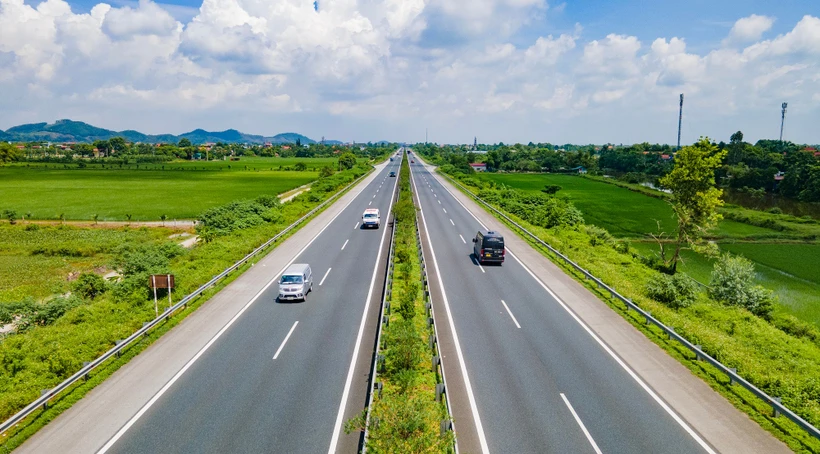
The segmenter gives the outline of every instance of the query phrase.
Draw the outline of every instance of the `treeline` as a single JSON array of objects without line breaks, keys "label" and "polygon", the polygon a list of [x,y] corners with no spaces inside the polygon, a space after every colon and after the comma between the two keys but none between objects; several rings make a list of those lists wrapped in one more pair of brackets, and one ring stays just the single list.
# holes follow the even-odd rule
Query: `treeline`
[{"label": "treeline", "polygon": [[138,163],[160,163],[178,159],[191,160],[197,159],[208,160],[220,160],[228,156],[245,157],[259,156],[264,157],[331,157],[346,153],[353,153],[356,157],[371,158],[382,157],[396,150],[398,145],[385,143],[344,145],[327,145],[320,143],[305,145],[300,143],[290,144],[254,145],[231,143],[218,143],[208,146],[192,144],[186,137],[175,143],[156,144],[144,143],[129,143],[122,137],[115,137],[107,140],[99,140],[92,143],[79,143],[64,145],[35,142],[19,144],[0,144],[0,162],[23,161],[68,162],[76,158],[101,160],[105,162],[125,160]]},{"label": "treeline", "polygon": [[[487,152],[478,153],[470,146],[440,146],[433,144],[418,144],[413,148],[438,164],[449,164],[462,173],[472,173],[469,163],[484,162],[489,172],[587,172],[591,174],[607,174],[630,183],[650,182],[659,187],[659,180],[674,168],[675,148],[669,145],[642,143],[627,146],[619,145],[556,146],[551,144],[506,145],[502,143],[495,145],[478,145],[478,150]],[[817,148],[785,141],[761,140],[753,144],[744,141],[742,131],[732,134],[728,143],[722,141],[716,144],[719,153],[726,152],[722,164],[716,171],[716,186],[763,195],[768,193],[806,202],[820,202],[820,157]]]}]

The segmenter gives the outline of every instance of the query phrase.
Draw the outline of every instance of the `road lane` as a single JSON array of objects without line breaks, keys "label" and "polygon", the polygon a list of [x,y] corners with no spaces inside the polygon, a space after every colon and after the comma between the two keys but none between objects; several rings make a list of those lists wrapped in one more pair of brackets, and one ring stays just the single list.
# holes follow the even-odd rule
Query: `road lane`
[{"label": "road lane", "polygon": [[[328,449],[357,338],[357,333],[369,291],[371,275],[381,244],[383,229],[359,229],[347,239],[337,233],[360,217],[368,199],[380,209],[386,220],[396,180],[390,182],[389,191],[375,192],[385,180],[377,178],[295,260],[300,263],[310,263],[314,273],[314,286],[305,303],[280,303],[276,301],[277,285],[272,284],[220,340],[216,343],[126,432],[113,445],[109,452],[319,452]],[[321,287],[315,283],[318,271],[334,269],[333,273],[325,276]],[[397,163],[390,163],[380,173],[397,170]],[[270,357],[272,351],[277,351],[275,362]]]},{"label": "road lane", "polygon": [[[410,165],[417,185],[428,184],[432,191],[420,191],[419,197],[426,219],[432,248],[436,250],[441,274],[453,314],[455,329],[462,341],[463,350],[490,452],[596,452],[561,395],[571,397],[574,411],[603,452],[704,452],[704,448],[638,385],[608,353],[602,349],[509,253],[503,266],[480,267],[471,257],[472,245],[459,241],[459,236],[472,238],[482,226],[418,163]],[[512,314],[523,323],[520,329],[509,321]],[[433,209],[439,199],[448,213]],[[510,313],[498,302],[503,299]]]}]

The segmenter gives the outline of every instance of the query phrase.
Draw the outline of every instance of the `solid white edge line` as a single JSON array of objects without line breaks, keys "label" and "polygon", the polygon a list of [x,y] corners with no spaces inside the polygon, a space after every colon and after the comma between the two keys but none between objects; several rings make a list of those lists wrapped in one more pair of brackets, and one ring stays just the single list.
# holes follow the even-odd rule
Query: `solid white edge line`
[{"label": "solid white edge line", "polygon": [[349,239],[347,239],[341,248],[341,250],[344,250],[349,241]]},{"label": "solid white edge line", "polygon": [[[361,321],[355,345],[344,388],[328,452],[330,454],[335,454],[343,422],[345,409],[353,379],[353,377],[367,318],[368,310],[371,302],[380,260],[386,235],[387,229],[382,229],[382,237],[379,246],[379,250],[375,264]],[[391,211],[397,188],[397,183],[398,179],[396,179],[390,200],[387,213],[388,218]]]},{"label": "solid white edge line", "polygon": [[582,421],[574,409],[569,401],[563,393],[559,393],[561,397],[572,414],[577,423],[578,424],[594,450],[598,454],[602,454],[602,452],[599,448]]},{"label": "solid white edge line", "polygon": [[[457,352],[458,359],[470,405],[479,439],[480,446],[483,454],[489,454],[489,449],[484,432],[478,411],[475,397],[471,385],[457,333],[455,328],[454,321],[449,305],[449,301],[446,294],[441,273],[438,266],[434,249],[430,247],[431,257],[436,273],[439,277],[438,281],[446,311],[449,325],[452,333],[454,346]],[[426,231],[429,236],[429,231],[422,207],[419,205],[419,212]],[[415,189],[416,186],[414,179],[411,177]]]},{"label": "solid white edge line", "polygon": [[510,316],[514,322],[517,328],[520,329],[521,327],[517,320],[513,314],[504,300],[501,300],[501,301],[505,308],[507,312]]},{"label": "solid white edge line", "polygon": [[[709,454],[717,454],[713,448],[701,438],[699,434],[693,429],[659,396],[600,338],[588,325],[567,306],[565,302],[561,299],[539,278],[511,251],[507,248],[505,248],[510,254],[571,316],[639,385],[651,397]],[[445,185],[441,184],[462,207],[485,229],[487,228]]]},{"label": "solid white edge line", "polygon": [[329,273],[332,269],[332,266],[330,269],[329,267],[325,274],[321,280],[319,284],[319,286],[322,286],[323,283],[329,274]]},{"label": "solid white edge line", "polygon": [[296,321],[290,330],[277,350],[274,355],[272,359],[276,360],[279,355],[293,332],[298,324],[298,321]]},{"label": "solid white edge line", "polygon": [[337,218],[341,215],[364,190],[367,185],[363,185],[356,194],[337,214],[333,216],[323,228],[277,273],[261,290],[210,339],[208,343],[199,350],[196,355],[192,358],[121,428],[114,435],[96,454],[105,454],[161,397],[230,327],[279,277]]},{"label": "solid white edge line", "polygon": [[465,244],[466,244],[466,240],[464,238],[460,233],[459,236],[463,242]]}]

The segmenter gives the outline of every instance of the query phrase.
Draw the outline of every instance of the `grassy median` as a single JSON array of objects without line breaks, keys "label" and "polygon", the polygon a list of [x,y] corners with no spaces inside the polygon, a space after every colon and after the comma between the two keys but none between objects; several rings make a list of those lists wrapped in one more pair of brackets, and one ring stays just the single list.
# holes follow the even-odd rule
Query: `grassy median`
[{"label": "grassy median", "polygon": [[[434,353],[429,347],[428,340],[434,329],[428,325],[422,287],[421,261],[416,240],[416,213],[411,187],[409,166],[404,158],[399,175],[399,201],[394,205],[395,223],[395,263],[390,301],[389,322],[383,329],[380,350],[385,359],[379,366],[378,380],[383,383],[382,394],[373,398],[366,450],[373,453],[451,453],[454,441],[452,431],[447,431],[443,437],[440,433],[440,422],[449,418],[444,402],[437,402],[435,388],[442,378],[431,366]],[[347,432],[364,429],[365,414],[346,423]]]}]

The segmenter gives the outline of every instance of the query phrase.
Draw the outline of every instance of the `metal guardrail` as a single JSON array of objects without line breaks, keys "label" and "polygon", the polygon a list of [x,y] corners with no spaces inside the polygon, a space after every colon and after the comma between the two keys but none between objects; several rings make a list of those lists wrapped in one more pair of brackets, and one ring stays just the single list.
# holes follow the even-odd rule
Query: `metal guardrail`
[{"label": "metal guardrail", "polygon": [[782,415],[799,426],[816,439],[820,439],[820,430],[783,405],[780,398],[770,396],[736,373],[736,369],[726,366],[702,350],[700,345],[693,344],[657,319],[627,298],[621,295],[614,289],[589,272],[502,212],[480,198],[460,183],[448,175],[440,173],[467,194],[526,235],[532,240],[550,252],[598,286],[610,294],[611,298],[619,300],[626,305],[627,310],[634,310],[644,317],[646,324],[653,324],[664,332],[670,339],[674,339],[696,354],[696,359],[705,361],[729,377],[730,384],[737,383],[772,407],[774,417]]},{"label": "metal guardrail", "polygon": [[107,351],[103,355],[88,363],[76,373],[53,388],[42,392],[41,397],[31,403],[0,425],[0,433],[6,432],[40,407],[47,408],[49,400],[81,379],[86,379],[89,373],[107,360],[114,356],[119,356],[124,349],[181,308],[186,307],[189,303],[229,274],[245,264],[259,253],[274,243],[330,203],[334,201],[349,189],[371,173],[371,169],[313,209],[247,255],[172,306],[168,308],[161,314],[125,339],[116,342],[116,346]]}]

